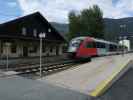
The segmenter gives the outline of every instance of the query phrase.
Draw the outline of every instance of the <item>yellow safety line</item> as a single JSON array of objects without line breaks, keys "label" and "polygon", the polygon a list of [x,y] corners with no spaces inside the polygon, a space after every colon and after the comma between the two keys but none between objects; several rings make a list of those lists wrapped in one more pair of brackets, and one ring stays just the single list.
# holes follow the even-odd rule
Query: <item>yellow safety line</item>
[{"label": "yellow safety line", "polygon": [[113,72],[112,75],[105,80],[100,83],[96,88],[96,89],[92,91],[89,95],[95,97],[99,96],[106,91],[109,87],[114,78],[123,70],[130,61],[129,59],[123,66],[123,63],[120,67],[116,67],[119,68]]}]

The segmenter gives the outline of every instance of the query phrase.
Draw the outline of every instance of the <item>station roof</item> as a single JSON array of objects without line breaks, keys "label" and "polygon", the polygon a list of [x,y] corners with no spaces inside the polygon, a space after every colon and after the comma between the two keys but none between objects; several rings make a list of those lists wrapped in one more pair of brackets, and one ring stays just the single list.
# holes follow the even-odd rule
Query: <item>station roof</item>
[{"label": "station roof", "polygon": [[[47,20],[38,12],[35,13],[21,17],[20,17],[16,19],[12,20],[11,21],[0,24],[0,38],[3,39],[3,38],[10,39],[29,39],[27,40],[34,39],[39,39],[39,34],[42,33],[46,33],[46,37],[45,40],[50,40],[61,41],[65,41],[65,40],[61,35]],[[23,34],[23,28],[25,32],[26,30],[26,34]]]}]

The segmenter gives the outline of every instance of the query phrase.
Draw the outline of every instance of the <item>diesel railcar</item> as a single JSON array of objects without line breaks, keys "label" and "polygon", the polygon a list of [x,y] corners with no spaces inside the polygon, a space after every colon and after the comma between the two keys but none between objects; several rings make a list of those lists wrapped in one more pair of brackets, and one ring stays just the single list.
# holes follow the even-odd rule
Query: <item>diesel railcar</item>
[{"label": "diesel railcar", "polygon": [[117,44],[117,43],[106,41],[104,40],[91,37],[77,37],[73,39],[72,39],[69,44],[68,51],[67,50],[69,57],[76,58],[89,58],[95,56],[108,55],[113,54],[117,54],[121,52],[122,50],[122,45]]}]

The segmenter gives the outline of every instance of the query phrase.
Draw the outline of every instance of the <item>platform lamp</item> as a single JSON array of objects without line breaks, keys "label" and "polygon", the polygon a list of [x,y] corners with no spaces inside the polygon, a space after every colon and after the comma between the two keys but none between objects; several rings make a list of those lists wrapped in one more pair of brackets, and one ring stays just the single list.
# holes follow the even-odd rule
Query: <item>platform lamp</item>
[{"label": "platform lamp", "polygon": [[42,77],[42,39],[46,37],[46,33],[41,33],[39,34],[40,42],[40,77]]}]

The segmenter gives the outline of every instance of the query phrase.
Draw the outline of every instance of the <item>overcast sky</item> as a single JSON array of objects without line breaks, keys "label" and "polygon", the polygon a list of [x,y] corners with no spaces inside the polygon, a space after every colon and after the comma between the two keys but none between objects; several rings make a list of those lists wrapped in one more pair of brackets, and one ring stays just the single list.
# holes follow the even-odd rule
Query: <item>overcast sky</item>
[{"label": "overcast sky", "polygon": [[91,6],[95,4],[100,5],[98,6],[102,9],[104,16],[104,17],[111,18],[118,18],[129,17],[133,16],[133,0],[0,0],[0,21],[1,23],[18,17],[32,13],[38,11],[40,11],[43,15],[49,21],[55,22],[66,23],[68,22],[68,15],[69,11],[73,10],[80,11],[85,8],[89,8]]}]

